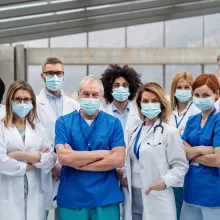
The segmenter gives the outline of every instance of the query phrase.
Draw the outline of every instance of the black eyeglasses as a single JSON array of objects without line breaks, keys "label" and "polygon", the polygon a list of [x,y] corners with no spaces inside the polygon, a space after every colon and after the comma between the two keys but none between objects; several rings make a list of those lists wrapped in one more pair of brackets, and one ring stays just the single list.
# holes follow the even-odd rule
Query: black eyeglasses
[{"label": "black eyeglasses", "polygon": [[127,83],[121,83],[123,84],[117,83],[113,83],[113,87],[116,88],[123,87],[124,88],[128,88],[129,86],[129,84]]},{"label": "black eyeglasses", "polygon": [[46,72],[42,72],[48,77],[53,77],[55,75],[58,77],[63,77],[64,75],[64,71],[48,71]]},{"label": "black eyeglasses", "polygon": [[28,97],[23,98],[19,97],[16,97],[12,99],[15,103],[22,103],[20,102],[24,101],[24,103],[31,103],[33,99]]}]

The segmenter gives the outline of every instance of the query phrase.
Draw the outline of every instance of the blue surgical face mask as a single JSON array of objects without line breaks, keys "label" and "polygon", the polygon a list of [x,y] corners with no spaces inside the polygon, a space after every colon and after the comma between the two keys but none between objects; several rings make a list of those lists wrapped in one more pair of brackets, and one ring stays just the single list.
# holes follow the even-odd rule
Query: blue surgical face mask
[{"label": "blue surgical face mask", "polygon": [[192,91],[190,90],[176,90],[174,96],[175,94],[175,96],[178,100],[179,101],[183,103],[188,102],[186,101],[190,101],[189,100],[192,96]]},{"label": "blue surgical face mask", "polygon": [[147,117],[147,118],[151,120],[157,116],[161,113],[161,110],[160,103],[149,103],[145,104],[141,104],[141,113]]},{"label": "blue surgical face mask", "polygon": [[32,103],[22,103],[24,104],[12,102],[11,107],[12,105],[12,111],[17,115],[22,118],[24,118],[33,108],[33,107]]},{"label": "blue surgical face mask", "polygon": [[121,85],[121,87],[113,89],[112,95],[116,101],[117,100],[119,102],[123,102],[128,99],[129,95],[130,95],[129,88],[123,88]]},{"label": "blue surgical face mask", "polygon": [[52,77],[50,77],[46,76],[46,85],[49,90],[53,91],[57,91],[62,88],[64,80],[64,78],[62,77],[58,77],[55,75]]},{"label": "blue surgical face mask", "polygon": [[202,111],[206,111],[210,109],[214,106],[214,102],[212,98],[213,97],[203,98],[198,98],[194,96],[193,98],[193,102],[196,106],[196,107]]},{"label": "blue surgical face mask", "polygon": [[80,101],[80,106],[87,115],[92,115],[99,109],[100,105],[100,101],[101,101],[100,99],[88,98],[81,98]]}]

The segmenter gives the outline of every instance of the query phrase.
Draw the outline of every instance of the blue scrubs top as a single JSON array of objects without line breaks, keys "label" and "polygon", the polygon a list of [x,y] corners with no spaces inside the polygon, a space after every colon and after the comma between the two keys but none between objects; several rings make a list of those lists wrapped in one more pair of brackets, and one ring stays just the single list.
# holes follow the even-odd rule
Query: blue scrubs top
[{"label": "blue scrubs top", "polygon": [[[191,204],[196,205],[208,207],[220,207],[220,184],[219,167],[209,167],[201,164],[197,164],[190,161],[190,165],[189,170],[185,177],[184,188],[184,201]],[[210,115],[203,128],[202,129],[200,125],[202,114],[200,113],[194,116],[190,117],[186,125],[182,139],[187,142],[192,146],[207,146],[220,147],[220,114],[216,112],[215,108]]]},{"label": "blue scrubs top", "polygon": [[[60,184],[58,189],[57,202],[58,206],[64,208],[91,208],[122,202],[124,199],[118,183],[117,174],[115,169],[110,171],[96,172],[82,171],[66,166],[62,166]],[[98,150],[110,150],[115,147],[121,146],[125,146],[122,127],[120,121],[115,117],[101,111],[100,111],[90,127],[77,110],[67,115],[61,117],[57,120],[55,130],[56,135],[55,138],[55,144],[63,144],[67,143],[71,146],[73,150],[81,151]]]}]

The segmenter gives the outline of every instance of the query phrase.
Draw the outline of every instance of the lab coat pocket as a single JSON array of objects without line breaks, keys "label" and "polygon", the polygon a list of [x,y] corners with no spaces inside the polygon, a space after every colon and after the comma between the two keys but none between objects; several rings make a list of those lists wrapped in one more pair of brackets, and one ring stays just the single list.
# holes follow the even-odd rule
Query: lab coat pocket
[{"label": "lab coat pocket", "polygon": [[8,178],[7,176],[2,174],[1,176],[0,174],[0,186],[1,190],[0,195],[0,202],[7,202],[8,200]]}]

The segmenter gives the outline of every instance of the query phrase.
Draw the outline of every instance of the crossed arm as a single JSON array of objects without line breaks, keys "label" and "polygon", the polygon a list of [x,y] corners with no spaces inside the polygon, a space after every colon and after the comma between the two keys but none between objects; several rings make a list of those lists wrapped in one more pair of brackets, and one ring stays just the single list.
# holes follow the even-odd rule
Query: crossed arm
[{"label": "crossed arm", "polygon": [[[16,151],[12,152],[8,154],[9,158],[10,158],[20,161],[25,161],[27,162],[27,166],[26,171],[28,171],[35,168],[36,167],[32,164],[36,164],[41,162],[40,161],[41,158],[39,153],[34,153],[22,151]],[[49,148],[43,148],[39,151],[42,153],[47,153],[49,152]]]},{"label": "crossed arm", "polygon": [[215,167],[220,167],[220,147],[213,148],[212,146],[198,146],[192,147],[186,142],[184,142],[185,147],[186,151],[187,159],[189,160],[193,160],[198,163],[202,164],[206,166]]},{"label": "crossed arm", "polygon": [[72,150],[72,148],[67,144],[63,145],[61,144],[57,144],[56,147],[56,151],[58,155],[59,160],[62,165],[69,166],[79,170],[88,171],[106,171],[114,169],[118,167],[120,167],[124,166],[125,152],[125,148],[122,146],[116,147],[111,150],[107,150],[85,151],[78,151]]}]

